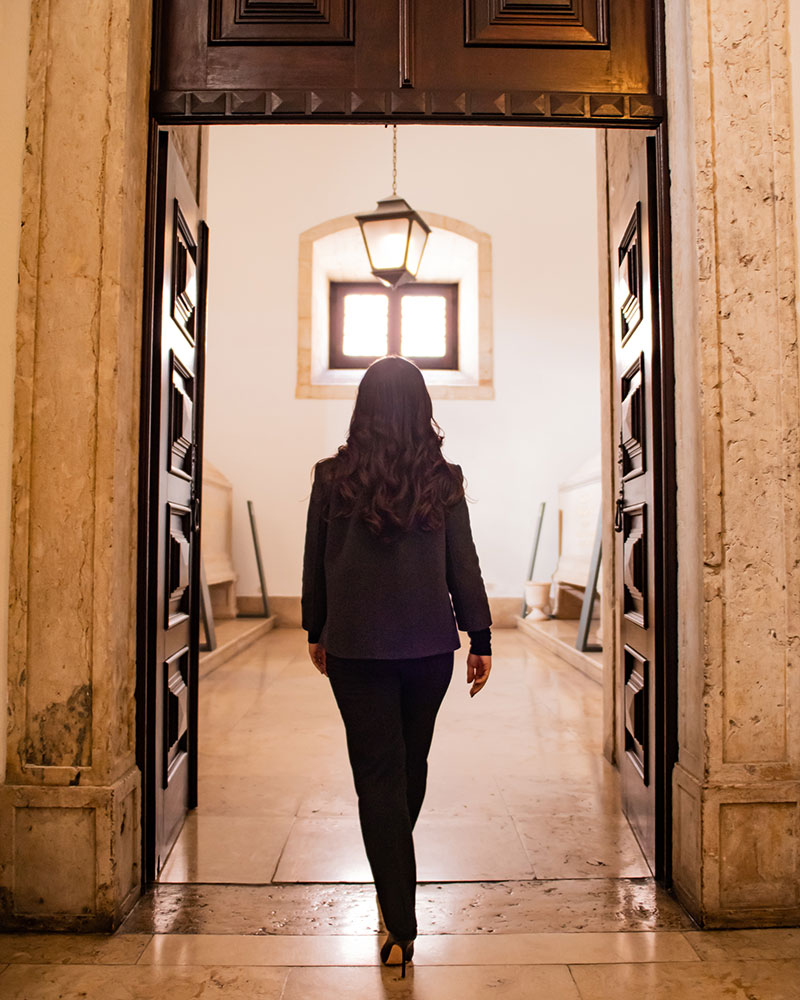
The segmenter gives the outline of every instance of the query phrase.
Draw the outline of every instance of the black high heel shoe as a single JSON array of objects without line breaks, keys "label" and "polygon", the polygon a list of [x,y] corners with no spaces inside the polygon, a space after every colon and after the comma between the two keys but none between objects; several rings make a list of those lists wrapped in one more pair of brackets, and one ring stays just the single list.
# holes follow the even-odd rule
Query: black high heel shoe
[{"label": "black high heel shoe", "polygon": [[413,958],[414,948],[414,941],[397,939],[389,932],[387,938],[381,949],[380,954],[382,963],[387,966],[395,966],[399,964],[402,965],[401,978],[405,978],[406,972],[406,964]]}]

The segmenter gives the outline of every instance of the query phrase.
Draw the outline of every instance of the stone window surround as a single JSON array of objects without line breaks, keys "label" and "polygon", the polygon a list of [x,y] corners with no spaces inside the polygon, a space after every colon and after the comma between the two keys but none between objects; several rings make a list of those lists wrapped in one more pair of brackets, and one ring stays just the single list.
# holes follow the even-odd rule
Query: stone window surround
[{"label": "stone window surround", "polygon": [[[328,316],[320,310],[314,311],[315,292],[319,302],[327,302],[326,296],[319,294],[318,282],[328,282],[329,273],[314,273],[314,245],[328,236],[356,228],[353,215],[349,214],[326,221],[301,233],[299,240],[298,269],[298,354],[296,398],[335,398],[354,399],[362,373],[358,368],[351,371],[331,371],[320,361],[323,341],[327,345]],[[474,317],[474,335],[465,342],[459,330],[460,352],[465,359],[459,372],[425,371],[424,375],[433,399],[494,399],[491,237],[459,219],[424,211],[423,216],[432,228],[455,234],[475,244],[477,249],[477,313]],[[360,275],[337,274],[335,280],[356,280]],[[426,274],[426,280],[445,280],[446,274]],[[448,279],[466,281],[470,276],[464,271]],[[462,304],[460,311],[468,315]]]}]

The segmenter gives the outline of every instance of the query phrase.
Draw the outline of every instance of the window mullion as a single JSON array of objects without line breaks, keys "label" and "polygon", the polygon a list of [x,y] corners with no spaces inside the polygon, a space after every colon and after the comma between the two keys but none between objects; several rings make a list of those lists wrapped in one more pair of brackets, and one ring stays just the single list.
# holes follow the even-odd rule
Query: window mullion
[{"label": "window mullion", "polygon": [[392,289],[389,293],[389,317],[388,340],[388,354],[401,355],[401,294],[398,290]]}]

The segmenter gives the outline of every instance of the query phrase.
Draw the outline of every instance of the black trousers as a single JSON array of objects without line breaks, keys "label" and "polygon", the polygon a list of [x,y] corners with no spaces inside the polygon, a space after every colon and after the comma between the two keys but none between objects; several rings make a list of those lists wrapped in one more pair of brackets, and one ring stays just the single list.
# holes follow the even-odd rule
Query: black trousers
[{"label": "black trousers", "polygon": [[387,930],[402,940],[414,939],[417,930],[415,910],[416,866],[412,832],[425,796],[428,754],[432,739],[436,716],[453,674],[453,652],[415,659],[399,660],[349,660],[327,654],[328,676],[345,725],[348,751],[358,798],[362,835]]}]

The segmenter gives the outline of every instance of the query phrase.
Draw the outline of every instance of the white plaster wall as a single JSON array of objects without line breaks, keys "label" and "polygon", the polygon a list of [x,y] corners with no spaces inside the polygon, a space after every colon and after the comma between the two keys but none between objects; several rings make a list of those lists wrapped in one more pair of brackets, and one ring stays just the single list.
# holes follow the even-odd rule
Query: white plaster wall
[{"label": "white plaster wall", "polygon": [[[468,480],[473,528],[489,593],[495,596],[517,596],[528,568],[535,512],[541,499],[549,504],[536,575],[550,576],[557,558],[557,485],[599,449],[599,389],[595,137],[591,130],[433,126],[400,126],[398,191],[417,208],[459,218],[490,234],[493,240],[495,400],[435,401],[435,415],[445,431],[446,457],[462,465]],[[349,400],[295,400],[297,337],[297,245],[300,232],[334,216],[371,208],[391,187],[391,134],[381,126],[271,126],[210,129],[208,216],[211,231],[205,455],[233,481],[235,498],[234,551],[241,595],[259,591],[244,501],[255,500],[269,592],[282,595],[299,595],[305,511],[313,462],[334,451],[344,438],[352,406]]]},{"label": "white plaster wall", "polygon": [[[8,599],[11,490],[11,458],[13,439],[13,395],[16,349],[16,320],[21,202],[22,164],[24,147],[26,79],[30,24],[30,0],[15,0],[0,4],[0,65],[3,69],[5,99],[0,104],[0,264],[0,596],[0,720],[7,719],[7,697]],[[5,780],[7,739],[6,724],[0,724],[0,784]]]}]

